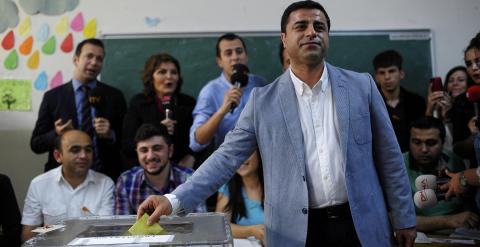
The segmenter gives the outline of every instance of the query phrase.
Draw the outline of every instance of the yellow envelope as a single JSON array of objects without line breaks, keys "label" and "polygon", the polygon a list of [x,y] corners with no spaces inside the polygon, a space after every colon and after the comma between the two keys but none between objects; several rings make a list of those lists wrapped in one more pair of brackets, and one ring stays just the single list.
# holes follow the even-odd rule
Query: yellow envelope
[{"label": "yellow envelope", "polygon": [[149,226],[148,227],[147,222],[149,215],[145,213],[128,231],[130,234],[135,235],[157,235],[165,233],[165,230],[157,223],[152,224],[154,225]]}]

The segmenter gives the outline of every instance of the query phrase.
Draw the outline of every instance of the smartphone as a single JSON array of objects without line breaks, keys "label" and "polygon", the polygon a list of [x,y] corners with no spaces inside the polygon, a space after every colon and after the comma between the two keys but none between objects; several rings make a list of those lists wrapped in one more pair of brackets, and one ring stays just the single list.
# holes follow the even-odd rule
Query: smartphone
[{"label": "smartphone", "polygon": [[440,77],[434,77],[430,79],[431,89],[432,92],[441,91],[443,90],[443,86],[442,81]]}]

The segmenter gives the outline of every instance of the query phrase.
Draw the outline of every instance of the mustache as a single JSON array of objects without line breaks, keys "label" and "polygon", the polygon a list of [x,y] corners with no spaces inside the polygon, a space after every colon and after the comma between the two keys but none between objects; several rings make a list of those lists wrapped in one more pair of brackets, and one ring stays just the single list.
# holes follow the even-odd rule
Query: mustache
[{"label": "mustache", "polygon": [[148,158],[147,163],[154,162],[160,162],[161,160],[161,159],[157,157],[153,157],[149,159]]},{"label": "mustache", "polygon": [[318,38],[308,39],[304,40],[301,44],[302,45],[313,44],[317,44],[323,47],[324,45],[324,43],[322,39],[317,37]]}]

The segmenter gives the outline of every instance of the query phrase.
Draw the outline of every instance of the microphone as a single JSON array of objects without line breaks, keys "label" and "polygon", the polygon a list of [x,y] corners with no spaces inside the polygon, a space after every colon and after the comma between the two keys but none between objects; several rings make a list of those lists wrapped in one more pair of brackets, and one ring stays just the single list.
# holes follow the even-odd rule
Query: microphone
[{"label": "microphone", "polygon": [[97,86],[94,89],[90,90],[89,97],[88,95],[88,100],[91,106],[94,107],[95,111],[95,117],[104,117],[104,112],[105,102],[104,102],[102,89]]},{"label": "microphone", "polygon": [[440,193],[436,192],[432,189],[424,189],[426,190],[421,190],[416,192],[414,195],[414,204],[420,209],[427,209],[432,208],[441,200],[445,200],[445,194]]},{"label": "microphone", "polygon": [[173,115],[173,112],[172,107],[173,103],[172,101],[173,99],[171,94],[167,94],[162,96],[161,101],[163,108],[165,112],[166,119],[172,119]]},{"label": "microphone", "polygon": [[437,178],[437,176],[433,175],[419,175],[415,180],[415,186],[418,191],[428,189],[437,190],[438,186],[446,183],[451,179],[447,178]]},{"label": "microphone", "polygon": [[[245,87],[248,83],[248,76],[249,70],[247,66],[243,64],[236,64],[234,65],[233,66],[233,72],[231,76],[230,80],[234,87],[238,88]],[[233,113],[234,109],[238,106],[234,103],[232,103],[231,106],[231,113]]]},{"label": "microphone", "polygon": [[477,117],[475,124],[477,128],[480,128],[480,124],[479,109],[478,103],[480,100],[480,86],[476,85],[474,86],[469,87],[466,93],[466,96],[469,101],[473,103],[474,107],[475,116]]},{"label": "microphone", "polygon": [[476,117],[477,116],[479,115],[478,104],[479,100],[480,102],[480,86],[476,85],[474,86],[469,87],[466,93],[466,96],[469,101],[473,103],[474,103],[475,113]]}]

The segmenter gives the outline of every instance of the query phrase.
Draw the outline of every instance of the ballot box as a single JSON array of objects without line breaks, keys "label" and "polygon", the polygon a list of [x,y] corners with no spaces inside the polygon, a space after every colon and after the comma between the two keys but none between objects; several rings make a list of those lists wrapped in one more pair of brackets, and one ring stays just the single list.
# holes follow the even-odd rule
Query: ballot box
[{"label": "ballot box", "polygon": [[24,243],[24,246],[139,246],[229,246],[233,246],[233,238],[231,232],[230,225],[223,213],[194,213],[184,216],[162,216],[159,223],[167,232],[161,235],[146,235],[134,236],[128,233],[128,229],[135,223],[136,216],[132,215],[126,216],[93,216],[67,219],[61,222],[62,227],[52,231],[40,234]]}]

